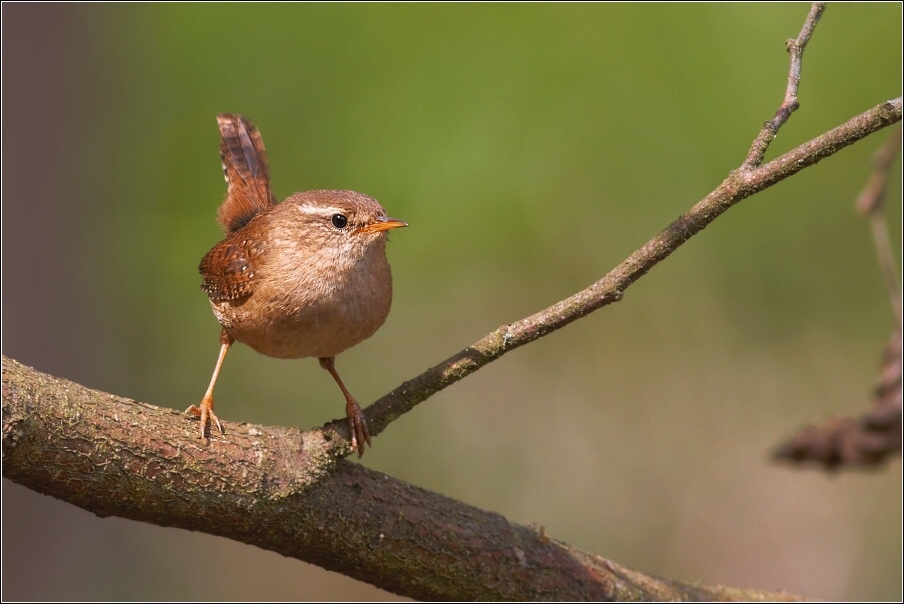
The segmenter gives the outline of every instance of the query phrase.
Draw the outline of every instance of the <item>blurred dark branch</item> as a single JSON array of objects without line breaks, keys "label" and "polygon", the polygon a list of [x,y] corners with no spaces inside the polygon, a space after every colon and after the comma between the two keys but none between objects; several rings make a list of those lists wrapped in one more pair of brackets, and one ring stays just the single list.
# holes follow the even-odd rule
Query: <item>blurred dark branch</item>
[{"label": "blurred dark branch", "polygon": [[747,157],[742,165],[742,169],[752,169],[757,167],[761,164],[769,146],[776,136],[781,127],[800,106],[797,95],[800,79],[803,53],[826,6],[824,2],[814,2],[806,19],[801,31],[796,39],[788,39],[785,44],[790,56],[790,67],[785,95],[782,103],[772,119],[765,122],[759,134],[752,145]]},{"label": "blurred dark branch", "polygon": [[902,327],[902,300],[898,274],[888,234],[888,228],[884,208],[884,202],[889,172],[893,162],[900,152],[902,141],[902,130],[898,126],[876,154],[873,161],[873,170],[867,184],[856,202],[856,209],[869,220],[874,239],[879,264],[891,301],[892,307],[899,329]]},{"label": "blurred dark branch", "polygon": [[125,399],[46,375],[3,356],[2,445],[3,476],[36,491],[73,503],[102,517],[113,515],[163,526],[204,531],[316,564],[404,596],[426,600],[690,600],[703,601],[796,600],[791,594],[713,587],[647,576],[545,536],[544,530],[512,524],[504,518],[337,458],[322,432],[234,423],[227,436],[204,444],[195,438],[193,427],[180,413]]},{"label": "blurred dark branch", "polygon": [[628,287],[736,203],[785,179],[873,133],[902,120],[902,101],[900,97],[895,100],[884,102],[822,135],[757,168],[742,167],[732,172],[716,189],[593,285],[529,317],[499,328],[462,351],[398,387],[365,409],[372,435],[377,435],[390,423],[426,399],[512,350],[538,339],[606,305],[621,300]]},{"label": "blurred dark branch", "polygon": [[897,326],[883,352],[880,382],[875,391],[873,408],[859,418],[833,418],[819,425],[809,425],[776,449],[774,458],[797,463],[813,461],[830,469],[877,466],[894,454],[900,455],[902,450],[902,308],[900,289],[884,211],[884,199],[889,171],[901,148],[902,132],[899,126],[875,155],[871,176],[856,203],[857,210],[869,220],[874,238],[878,260],[889,294]]},{"label": "blurred dark branch", "polygon": [[902,332],[897,328],[884,351],[880,382],[876,389],[873,408],[859,418],[833,418],[821,424],[808,426],[777,448],[773,455],[777,460],[797,463],[816,462],[827,469],[876,467],[893,455],[900,455],[902,450]]},{"label": "blurred dark branch", "polygon": [[[506,519],[357,466],[341,459],[350,453],[346,419],[309,431],[226,423],[227,435],[215,435],[206,443],[195,439],[193,425],[177,412],[115,397],[36,372],[4,357],[3,362],[3,475],[25,486],[69,502],[102,516],[112,515],[223,536],[317,564],[404,595],[422,599],[639,599],[740,600],[781,599],[788,595],[704,587],[646,576],[553,540],[540,531],[511,524]],[[796,106],[800,56],[822,9],[816,5],[799,37],[789,44],[793,62],[785,102],[768,130],[739,169],[732,172],[718,187],[594,285],[531,316],[498,329],[476,343],[390,392],[365,410],[373,436],[425,399],[513,349],[538,339],[620,298],[628,287],[734,204],[832,155],[872,133],[902,120],[902,98],[885,102],[764,165],[760,165],[769,143]]]},{"label": "blurred dark branch", "polygon": [[[218,535],[295,557],[402,594],[421,599],[633,599],[748,600],[789,598],[793,596],[707,587],[651,577],[627,569],[489,513],[365,469],[340,459],[350,453],[345,419],[314,431],[226,423],[228,432],[205,443],[194,438],[194,427],[181,413],[123,399],[36,372],[3,357],[3,477],[106,517],[111,515]],[[418,402],[498,357],[622,297],[624,289],[736,202],[785,178],[902,117],[902,103],[899,99],[880,105],[756,170],[736,170],[713,192],[593,286],[537,314],[502,328],[445,362],[397,389],[367,409],[374,435]]]},{"label": "blurred dark branch", "polygon": [[900,127],[894,130],[885,143],[876,153],[873,158],[873,169],[866,185],[856,201],[855,207],[861,215],[868,216],[882,211],[885,197],[889,172],[894,161],[901,149],[902,139],[902,131]]}]

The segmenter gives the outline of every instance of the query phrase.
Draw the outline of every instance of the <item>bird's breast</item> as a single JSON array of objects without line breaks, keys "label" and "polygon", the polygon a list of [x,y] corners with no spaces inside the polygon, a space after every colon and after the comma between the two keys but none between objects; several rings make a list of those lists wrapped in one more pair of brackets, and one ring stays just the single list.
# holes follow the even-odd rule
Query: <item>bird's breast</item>
[{"label": "bird's breast", "polygon": [[342,255],[313,257],[288,250],[271,249],[267,262],[258,272],[256,288],[249,297],[236,301],[211,302],[214,313],[232,337],[262,354],[279,358],[323,357],[334,356],[373,335],[386,319],[392,303],[392,277],[383,246],[356,258]]}]

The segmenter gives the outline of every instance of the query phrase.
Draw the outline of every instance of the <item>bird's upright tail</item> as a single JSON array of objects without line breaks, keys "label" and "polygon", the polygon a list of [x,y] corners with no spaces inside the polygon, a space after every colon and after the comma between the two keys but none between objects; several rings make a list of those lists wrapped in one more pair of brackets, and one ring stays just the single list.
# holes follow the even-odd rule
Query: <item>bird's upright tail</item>
[{"label": "bird's upright tail", "polygon": [[276,203],[270,184],[269,166],[263,142],[259,132],[248,119],[241,115],[224,113],[217,116],[218,125],[221,135],[221,155],[224,174],[228,186],[226,198],[218,209],[218,222],[228,235],[246,224],[256,215]]}]

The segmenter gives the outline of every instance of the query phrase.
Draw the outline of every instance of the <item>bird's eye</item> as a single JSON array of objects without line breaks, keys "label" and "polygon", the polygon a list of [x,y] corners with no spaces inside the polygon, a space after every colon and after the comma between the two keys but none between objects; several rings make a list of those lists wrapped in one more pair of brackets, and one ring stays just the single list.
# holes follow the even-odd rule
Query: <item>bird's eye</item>
[{"label": "bird's eye", "polygon": [[331,216],[331,222],[334,227],[338,229],[342,229],[347,225],[348,221],[347,216],[338,213]]}]

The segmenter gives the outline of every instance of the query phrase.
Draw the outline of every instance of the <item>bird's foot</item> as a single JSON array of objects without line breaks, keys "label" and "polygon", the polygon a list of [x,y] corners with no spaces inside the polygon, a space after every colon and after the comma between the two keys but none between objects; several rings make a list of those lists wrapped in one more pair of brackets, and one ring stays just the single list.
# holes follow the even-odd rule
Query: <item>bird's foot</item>
[{"label": "bird's foot", "polygon": [[348,420],[351,437],[351,443],[352,449],[357,451],[359,459],[362,457],[365,449],[365,442],[369,447],[371,444],[371,440],[365,417],[358,403],[353,399],[347,399],[346,412]]},{"label": "bird's foot", "polygon": [[213,423],[221,433],[225,434],[225,431],[220,422],[213,409],[214,406],[212,397],[205,396],[202,400],[199,406],[191,405],[185,412],[185,414],[197,417],[200,416],[200,437],[203,441],[207,436],[207,431],[208,421]]}]

